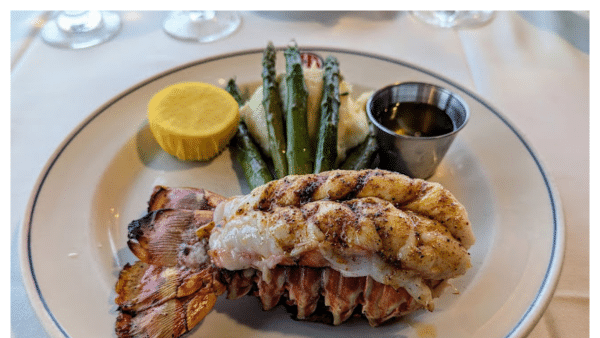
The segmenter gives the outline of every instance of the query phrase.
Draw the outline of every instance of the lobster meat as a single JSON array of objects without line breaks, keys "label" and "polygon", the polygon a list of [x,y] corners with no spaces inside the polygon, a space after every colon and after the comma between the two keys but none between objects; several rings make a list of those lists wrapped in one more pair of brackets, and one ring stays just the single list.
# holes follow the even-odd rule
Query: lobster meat
[{"label": "lobster meat", "polygon": [[116,325],[117,337],[179,337],[193,328],[209,313],[219,296],[225,293],[230,300],[251,294],[258,297],[265,311],[282,304],[296,319],[322,322],[339,325],[353,316],[364,316],[372,327],[421,309],[434,310],[434,298],[439,297],[450,279],[463,275],[471,266],[468,250],[475,241],[466,210],[449,191],[438,184],[382,170],[343,171],[335,170],[318,174],[288,176],[256,188],[248,195],[226,198],[203,189],[156,186],[149,201],[148,215],[130,223],[128,246],[140,261],[123,266],[115,288],[119,313]]}]

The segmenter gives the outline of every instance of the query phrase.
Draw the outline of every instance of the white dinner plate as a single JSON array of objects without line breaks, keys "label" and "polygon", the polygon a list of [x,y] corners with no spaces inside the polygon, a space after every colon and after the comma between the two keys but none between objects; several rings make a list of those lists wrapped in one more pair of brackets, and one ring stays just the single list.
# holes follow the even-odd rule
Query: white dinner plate
[{"label": "white dinner plate", "polygon": [[[337,327],[292,320],[282,307],[264,313],[253,296],[234,301],[221,297],[213,311],[187,337],[225,336],[298,337],[327,336],[360,337],[368,336],[425,337],[524,337],[530,332],[547,307],[557,283],[564,255],[564,227],[559,198],[544,167],[524,138],[506,118],[475,95],[446,79],[423,69],[397,60],[356,51],[322,48],[312,48],[323,56],[336,55],[345,79],[363,89],[375,89],[399,81],[423,81],[440,85],[459,94],[470,107],[471,119],[458,135],[432,180],[439,182],[449,189],[468,210],[477,242],[470,250],[473,267],[463,276],[453,281],[457,292],[448,292],[437,299],[434,312],[420,311],[391,324],[372,329],[365,320],[355,320]],[[152,188],[156,185],[201,187],[228,196],[249,192],[239,168],[227,150],[208,163],[179,161],[163,152],[153,139],[146,120],[146,107],[151,96],[165,86],[183,81],[200,81],[222,86],[234,76],[241,85],[260,82],[262,50],[249,50],[197,61],[160,74],[132,88],[94,112],[66,138],[45,166],[31,195],[22,229],[21,252],[24,281],[33,306],[48,332],[57,337],[115,337],[114,328],[117,311],[114,288],[121,266],[135,260],[126,245],[128,223],[144,215]],[[280,53],[277,60],[278,71],[284,71],[284,59]]]}]

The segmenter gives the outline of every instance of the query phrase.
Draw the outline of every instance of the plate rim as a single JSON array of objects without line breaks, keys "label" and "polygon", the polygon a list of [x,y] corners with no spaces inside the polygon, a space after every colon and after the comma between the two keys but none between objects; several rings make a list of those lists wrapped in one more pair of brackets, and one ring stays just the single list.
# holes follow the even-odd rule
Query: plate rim
[{"label": "plate rim", "polygon": [[[304,50],[348,54],[387,62],[416,70],[455,87],[493,113],[518,139],[532,158],[542,178],[547,191],[552,213],[552,246],[551,253],[544,277],[533,301],[505,337],[524,337],[531,332],[547,308],[557,287],[563,266],[565,251],[565,228],[562,204],[554,183],[539,156],[519,130],[507,118],[491,105],[467,88],[439,74],[412,63],[384,55],[345,48],[303,45],[298,48]],[[47,177],[62,153],[83,129],[114,104],[141,88],[164,77],[195,66],[229,58],[264,52],[262,48],[251,48],[207,57],[184,63],[160,72],[137,83],[121,92],[92,112],[75,127],[71,131],[61,142],[48,159],[36,180],[25,209],[25,215],[20,226],[19,254],[22,280],[33,308],[44,328],[53,336],[59,334],[63,337],[70,337],[50,309],[42,294],[35,276],[31,253],[31,233],[33,216],[39,195]],[[286,47],[276,47],[278,51]]]}]

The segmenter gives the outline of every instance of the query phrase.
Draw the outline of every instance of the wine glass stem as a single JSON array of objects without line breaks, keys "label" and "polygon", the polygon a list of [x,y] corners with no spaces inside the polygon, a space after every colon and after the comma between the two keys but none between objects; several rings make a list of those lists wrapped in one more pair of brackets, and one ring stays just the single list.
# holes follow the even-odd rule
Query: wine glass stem
[{"label": "wine glass stem", "polygon": [[90,31],[98,28],[102,26],[102,14],[98,11],[63,11],[57,15],[57,24],[63,31],[71,33],[81,33]]},{"label": "wine glass stem", "polygon": [[191,20],[194,22],[212,20],[215,16],[215,11],[213,10],[202,10],[200,11],[190,11],[189,15]]}]

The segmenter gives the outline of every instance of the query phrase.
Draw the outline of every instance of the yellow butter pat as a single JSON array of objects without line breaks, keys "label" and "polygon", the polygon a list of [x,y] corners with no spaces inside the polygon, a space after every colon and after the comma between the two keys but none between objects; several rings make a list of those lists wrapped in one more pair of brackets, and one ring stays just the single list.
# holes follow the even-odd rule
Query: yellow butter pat
[{"label": "yellow butter pat", "polygon": [[237,102],[228,92],[223,89],[210,84],[197,82],[183,82],[166,87],[153,96],[148,105],[148,118],[151,131],[160,146],[168,153],[182,160],[208,160],[219,154],[227,145],[236,132],[239,121],[239,110]]}]

